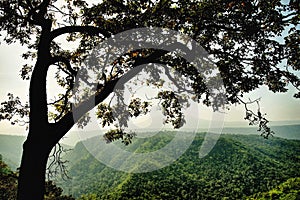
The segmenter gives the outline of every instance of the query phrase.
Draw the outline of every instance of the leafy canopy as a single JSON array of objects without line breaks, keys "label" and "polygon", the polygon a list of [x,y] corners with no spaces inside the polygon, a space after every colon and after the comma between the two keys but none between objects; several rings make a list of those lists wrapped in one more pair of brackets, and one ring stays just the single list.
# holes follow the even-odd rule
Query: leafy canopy
[{"label": "leafy canopy", "polygon": [[[216,105],[202,75],[189,63],[184,59],[169,52],[152,49],[141,49],[130,51],[109,63],[103,72],[97,75],[97,81],[93,83],[85,82],[86,86],[97,85],[94,94],[87,90],[77,91],[74,87],[78,70],[84,71],[88,74],[92,68],[83,68],[84,59],[88,56],[93,48],[110,37],[127,30],[144,27],[159,27],[171,29],[187,35],[201,45],[208,52],[218,69],[226,91],[226,98],[225,105],[240,103],[245,105],[246,111],[245,119],[258,126],[267,137],[271,132],[267,125],[268,121],[258,108],[257,112],[248,109],[247,105],[258,101],[249,102],[243,99],[243,95],[264,85],[274,92],[286,92],[290,84],[298,90],[294,97],[300,99],[300,81],[297,73],[300,69],[299,61],[300,53],[300,31],[297,27],[300,19],[298,1],[291,0],[285,5],[279,0],[238,1],[234,0],[196,1],[177,0],[139,1],[102,1],[94,5],[83,0],[33,0],[0,1],[0,25],[4,41],[9,44],[17,42],[28,47],[28,51],[21,56],[28,60],[37,60],[36,66],[25,64],[20,71],[21,78],[27,80],[32,79],[39,66],[39,59],[44,58],[45,67],[56,70],[55,76],[57,83],[64,91],[53,99],[47,98],[47,108],[48,122],[53,123],[63,122],[74,110],[74,93],[79,92],[86,97],[79,101],[83,104],[88,101],[90,95],[95,95],[96,103],[99,104],[97,112],[103,126],[114,124],[116,129],[108,132],[106,138],[110,141],[121,138],[126,143],[130,142],[132,135],[124,132],[129,119],[149,112],[151,105],[150,101],[157,99],[165,117],[165,123],[169,123],[175,128],[180,128],[185,122],[182,110],[188,106],[189,99],[211,106],[216,110],[224,104]],[[142,82],[157,88],[157,96],[149,101],[144,101],[133,95],[129,103],[124,102],[121,92],[113,89],[119,80],[139,65],[149,63],[157,63],[165,65],[164,69],[154,71],[149,69],[147,79]],[[29,115],[28,104],[22,104],[18,98],[9,93],[9,100],[2,103],[0,120],[8,119],[14,123],[20,122],[18,117],[24,118]],[[82,114],[77,124],[81,127],[86,126],[90,116]],[[115,93],[116,106],[101,102]],[[163,75],[173,82],[180,83],[172,85],[172,90],[167,88]],[[123,110],[121,116],[112,116],[120,106]],[[275,39],[284,35],[283,42]],[[135,80],[135,84],[142,84],[141,80]],[[66,47],[66,42],[70,43],[71,48]],[[174,72],[178,73],[182,76],[175,76]],[[126,119],[121,122],[120,117]]]}]

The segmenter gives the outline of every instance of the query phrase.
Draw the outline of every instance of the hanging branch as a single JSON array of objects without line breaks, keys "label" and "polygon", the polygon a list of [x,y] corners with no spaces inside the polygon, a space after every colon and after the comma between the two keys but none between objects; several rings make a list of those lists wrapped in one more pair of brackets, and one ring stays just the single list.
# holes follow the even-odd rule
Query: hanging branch
[{"label": "hanging branch", "polygon": [[53,148],[52,154],[49,157],[49,162],[50,162],[46,170],[46,175],[48,180],[49,180],[58,176],[60,173],[63,180],[71,179],[68,175],[67,163],[70,161],[66,160],[63,160],[62,157],[65,153],[71,150],[72,149],[65,149],[60,143],[56,143],[58,144]]},{"label": "hanging branch", "polygon": [[[254,125],[259,127],[257,131],[261,132],[261,136],[262,136],[266,139],[268,139],[269,136],[273,136],[275,133],[275,132],[271,130],[271,129],[268,125],[269,121],[264,117],[266,114],[262,114],[260,110],[260,106],[259,101],[262,99],[260,98],[254,100],[250,100],[250,98],[248,102],[243,101],[242,99],[238,97],[239,102],[243,104],[245,109],[245,113],[246,115],[244,119],[249,121],[249,125],[252,126]],[[248,105],[254,104],[256,103],[257,105],[257,110],[256,112],[248,108]]]}]

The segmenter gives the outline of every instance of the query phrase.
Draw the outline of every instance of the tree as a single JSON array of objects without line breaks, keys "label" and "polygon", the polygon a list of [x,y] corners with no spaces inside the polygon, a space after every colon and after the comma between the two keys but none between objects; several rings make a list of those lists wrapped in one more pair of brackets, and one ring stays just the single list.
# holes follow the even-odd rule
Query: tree
[{"label": "tree", "polygon": [[[179,102],[188,99],[182,94],[190,93],[195,101],[212,107],[217,111],[220,107],[237,103],[244,104],[246,109],[246,120],[258,125],[265,137],[272,133],[267,124],[267,120],[260,110],[254,111],[247,108],[248,102],[243,100],[243,95],[266,84],[272,92],[286,92],[289,84],[293,85],[299,91],[300,81],[296,74],[299,69],[299,31],[296,27],[299,23],[299,4],[292,0],[286,5],[279,0],[265,1],[237,1],[233,0],[199,1],[171,1],[167,0],[155,1],[104,1],[95,5],[89,4],[83,0],[67,0],[60,2],[56,0],[14,0],[0,2],[0,15],[1,33],[5,34],[4,41],[9,44],[19,42],[30,50],[23,54],[23,58],[35,60],[35,65],[25,64],[21,70],[21,78],[30,80],[29,103],[22,103],[20,99],[13,94],[9,94],[9,99],[1,104],[1,120],[9,120],[14,124],[29,116],[29,126],[27,139],[24,144],[18,187],[18,199],[42,199],[44,192],[46,165],[51,150],[76,122],[83,127],[90,118],[84,114],[98,104],[98,116],[101,120],[102,125],[116,123],[120,125],[117,129],[109,131],[105,136],[108,141],[122,139],[125,144],[130,143],[133,135],[124,131],[125,122],[120,124],[117,118],[111,115],[112,107],[108,104],[100,103],[112,94],[118,81],[127,76],[134,76],[129,72],[139,65],[150,63],[159,63],[167,66],[163,72],[169,79],[173,79],[172,70],[180,73],[183,78],[175,77],[176,81],[187,82],[189,88],[178,84],[174,90],[160,91],[157,95],[167,122],[178,128],[185,122],[181,111],[186,107]],[[85,98],[80,99],[80,104],[74,104],[73,99],[77,74],[90,50],[108,38],[124,31],[141,27],[161,27],[171,29],[187,35],[201,45],[211,56],[219,71],[226,92],[222,102],[218,102],[209,90],[202,75],[187,61],[171,52],[151,48],[133,50],[124,54],[108,65],[111,72],[107,70],[99,74],[94,93],[86,92]],[[47,98],[47,76],[49,68],[57,68],[56,78],[58,83],[65,91],[52,101]],[[150,103],[136,98],[128,106],[126,120],[148,112]],[[57,40],[60,36],[66,36],[66,41],[75,41],[78,46],[72,50],[65,50]],[[161,88],[163,81],[152,73],[147,82]],[[281,44],[273,38],[281,35],[286,27],[289,31]],[[77,112],[78,119],[73,119],[73,112]],[[279,64],[285,60],[287,64],[283,67]],[[95,100],[95,105],[89,106],[89,102]],[[205,73],[213,74],[211,70],[206,69]],[[293,95],[299,99],[300,92]],[[94,85],[85,80],[86,85]],[[120,102],[119,106],[126,106]]]},{"label": "tree", "polygon": [[[1,177],[0,181],[1,185],[0,190],[0,195],[1,199],[12,200],[16,199],[17,195],[17,190],[18,172],[13,172],[2,160],[2,156],[0,153],[0,177]],[[61,188],[56,186],[52,181],[47,181],[45,187],[45,193],[44,198],[48,200],[74,200],[74,198],[70,196],[62,195],[62,190]]]}]

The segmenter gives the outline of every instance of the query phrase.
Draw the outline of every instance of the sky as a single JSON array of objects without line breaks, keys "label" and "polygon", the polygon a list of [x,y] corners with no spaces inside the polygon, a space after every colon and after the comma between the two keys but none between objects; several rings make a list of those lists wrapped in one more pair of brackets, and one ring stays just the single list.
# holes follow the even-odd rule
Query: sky
[{"label": "sky", "polygon": [[[29,82],[21,79],[19,75],[22,65],[27,63],[21,57],[22,53],[26,52],[27,49],[18,44],[7,45],[2,42],[0,46],[0,102],[5,101],[8,93],[12,93],[22,98],[24,102],[28,100]],[[300,123],[300,100],[292,97],[296,90],[291,87],[287,93],[279,93],[275,94],[269,91],[266,87],[263,87],[258,90],[251,92],[248,96],[252,99],[261,98],[261,111],[267,114],[269,121],[291,121],[285,123]],[[230,126],[234,124],[234,122],[242,122],[238,124],[245,126],[247,122],[243,120],[245,113],[243,106],[239,105],[235,106],[231,106],[229,111],[226,112],[225,117],[226,125]],[[0,121],[0,134],[10,134],[25,135],[26,133],[24,127],[12,126],[8,121]],[[199,110],[196,114],[191,110],[189,118],[194,119],[198,116],[207,121],[211,120],[211,111],[200,106],[201,107],[194,107]],[[141,126],[150,126],[152,121],[155,121],[155,117],[147,115],[139,120],[132,121],[134,125]],[[53,77],[49,77],[50,80]]]},{"label": "sky", "polygon": [[[19,72],[22,66],[26,61],[22,60],[20,55],[27,49],[17,44],[10,45],[0,44],[0,82],[1,80],[0,89],[0,101],[5,101],[9,92],[19,96],[26,101],[28,100],[29,82],[22,80],[19,76]],[[268,115],[270,121],[300,121],[300,101],[292,97],[295,91],[292,87],[287,93],[280,93],[274,94],[266,89],[268,88],[264,87],[255,91],[248,95],[251,99],[261,98],[261,110]],[[237,106],[231,106],[230,110],[225,115],[225,121],[232,122],[241,122],[245,124],[247,122],[243,120],[244,116],[244,110],[243,106],[239,105]],[[25,134],[24,127],[13,126],[8,122],[4,121],[0,121],[0,134],[10,133],[17,134]],[[201,106],[197,109],[201,119],[210,120],[211,115],[209,110]],[[138,126],[143,126],[154,120],[147,116],[146,117],[142,117],[140,121],[135,120],[134,122]],[[192,118],[198,118],[195,116],[188,116]]]}]

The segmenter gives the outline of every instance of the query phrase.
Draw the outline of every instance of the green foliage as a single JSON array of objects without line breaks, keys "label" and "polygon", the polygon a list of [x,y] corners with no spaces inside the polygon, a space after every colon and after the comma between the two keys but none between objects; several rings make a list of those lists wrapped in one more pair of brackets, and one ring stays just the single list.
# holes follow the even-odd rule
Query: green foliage
[{"label": "green foliage", "polygon": [[72,197],[67,195],[62,195],[63,190],[61,189],[63,188],[57,187],[53,181],[48,181],[45,186],[46,190],[44,198],[46,200],[76,200]]},{"label": "green foliage", "polygon": [[163,113],[166,117],[166,120],[165,118],[164,123],[170,123],[172,124],[174,128],[179,128],[183,126],[185,122],[184,116],[183,115],[181,111],[183,107],[183,102],[180,102],[178,95],[177,95],[172,91],[166,91],[162,92],[159,92],[157,96],[157,98],[161,100],[162,101],[161,105],[162,107]]},{"label": "green foliage", "polygon": [[125,145],[129,145],[132,141],[132,140],[135,135],[135,133],[127,133],[120,129],[112,129],[114,130],[110,130],[105,133],[103,137],[104,137],[104,138],[107,142],[108,143],[112,142],[116,140],[121,140]]},{"label": "green foliage", "polygon": [[112,108],[108,105],[104,103],[100,103],[97,107],[97,111],[96,114],[99,119],[101,119],[102,127],[106,126],[106,125],[108,126],[113,123],[115,119],[114,118],[112,110]]},{"label": "green foliage", "polygon": [[[61,183],[66,191],[71,191],[75,197],[79,197],[84,194],[94,194],[99,199],[192,199],[243,199],[257,193],[261,192],[268,191],[290,178],[300,175],[299,171],[300,165],[300,141],[281,139],[273,137],[267,140],[255,135],[251,136],[233,135],[222,135],[214,148],[209,155],[199,160],[199,148],[204,138],[204,134],[197,134],[196,138],[190,147],[179,159],[169,166],[159,170],[147,173],[139,174],[131,174],[120,172],[105,166],[98,161],[83,148],[82,144],[78,144],[75,148],[73,157],[80,153],[81,159],[77,158],[70,167],[70,176],[73,177],[71,181]],[[174,133],[161,132],[150,138],[136,138],[131,145],[122,148],[128,151],[139,153],[153,151],[161,148],[171,141]],[[117,155],[112,159],[119,159]]]},{"label": "green foliage", "polygon": [[0,162],[0,199],[11,200],[17,199],[16,198],[17,180],[17,174],[11,171],[10,169],[1,159]]},{"label": "green foliage", "polygon": [[98,200],[99,199],[96,194],[89,194],[87,195],[83,195],[79,198],[76,200]]},{"label": "green foliage", "polygon": [[8,101],[3,102],[1,103],[0,112],[0,121],[5,119],[11,121],[12,126],[13,125],[28,119],[26,119],[29,114],[29,106],[27,102],[25,105],[22,105],[21,101],[19,97],[15,97],[13,94],[9,93],[8,94]]},{"label": "green foliage", "polygon": [[251,200],[265,200],[270,199],[289,200],[296,200],[300,199],[300,178],[298,177],[296,178],[291,178],[286,181],[275,188],[267,192],[263,192],[255,194],[248,198],[246,199]]},{"label": "green foliage", "polygon": [[128,106],[128,107],[130,114],[131,117],[137,117],[142,114],[147,114],[149,111],[149,102],[144,101],[143,103],[140,98],[134,98],[136,99],[132,99]]}]

